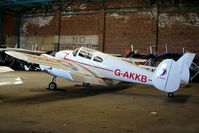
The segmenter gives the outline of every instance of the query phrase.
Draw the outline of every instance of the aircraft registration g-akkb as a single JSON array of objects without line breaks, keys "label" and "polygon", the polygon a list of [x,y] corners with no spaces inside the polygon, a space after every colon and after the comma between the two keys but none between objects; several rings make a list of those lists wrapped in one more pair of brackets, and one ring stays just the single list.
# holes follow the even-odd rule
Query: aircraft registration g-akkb
[{"label": "aircraft registration g-akkb", "polygon": [[93,84],[106,86],[109,85],[113,85],[121,81],[143,84],[156,86],[155,87],[161,91],[168,92],[168,97],[174,96],[174,92],[178,90],[181,83],[188,84],[190,75],[189,68],[195,56],[195,53],[185,53],[179,60],[175,61],[171,59],[166,59],[161,62],[155,70],[154,72],[150,71],[150,67],[146,66],[140,66],[121,59],[122,58],[112,56],[108,54],[103,53],[99,51],[83,47],[73,50],[65,50],[57,52],[54,57],[46,54],[42,54],[39,56],[23,53],[12,51],[6,51],[7,54],[16,58],[29,62],[39,64],[41,69],[46,71],[53,76],[52,80],[49,84],[49,89],[57,89],[56,81],[56,77],[64,78],[70,81],[81,82],[85,85]]}]

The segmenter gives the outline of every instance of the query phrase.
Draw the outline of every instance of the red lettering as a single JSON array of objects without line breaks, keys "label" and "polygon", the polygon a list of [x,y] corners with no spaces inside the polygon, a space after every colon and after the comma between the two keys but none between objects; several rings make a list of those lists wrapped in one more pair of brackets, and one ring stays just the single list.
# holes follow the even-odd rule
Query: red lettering
[{"label": "red lettering", "polygon": [[120,69],[116,69],[114,72],[115,75],[117,76],[121,76],[125,78],[125,77],[129,79],[135,80],[143,82],[147,82],[147,76],[146,75],[142,75],[134,73],[129,72],[131,73],[129,73],[127,70],[125,73],[121,73],[121,70]]},{"label": "red lettering", "polygon": [[141,82],[146,82],[147,80],[147,76],[143,75],[141,77]]},{"label": "red lettering", "polygon": [[130,74],[129,78],[134,80],[134,74],[136,73],[130,73]]},{"label": "red lettering", "polygon": [[135,79],[136,80],[140,81],[140,76],[142,75],[136,74]]},{"label": "red lettering", "polygon": [[122,75],[121,74],[120,72],[122,71],[120,69],[116,69],[115,71],[115,75],[118,76]]},{"label": "red lettering", "polygon": [[128,72],[125,72],[123,76],[123,77],[127,77],[128,79]]}]

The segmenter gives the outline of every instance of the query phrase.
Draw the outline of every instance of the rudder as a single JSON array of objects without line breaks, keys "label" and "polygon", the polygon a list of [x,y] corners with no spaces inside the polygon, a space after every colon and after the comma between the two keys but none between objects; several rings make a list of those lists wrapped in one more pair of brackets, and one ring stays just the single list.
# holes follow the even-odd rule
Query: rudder
[{"label": "rudder", "polygon": [[174,60],[170,59],[165,59],[167,60],[163,60],[158,66],[156,70],[153,75],[152,82],[155,87],[160,90],[167,92],[174,92],[178,90],[180,85],[180,68],[179,66]]}]

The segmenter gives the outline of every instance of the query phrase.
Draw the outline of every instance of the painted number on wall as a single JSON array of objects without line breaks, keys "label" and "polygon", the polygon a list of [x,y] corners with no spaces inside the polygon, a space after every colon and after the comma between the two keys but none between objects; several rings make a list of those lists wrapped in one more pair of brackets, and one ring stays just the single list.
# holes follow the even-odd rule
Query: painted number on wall
[{"label": "painted number on wall", "polygon": [[73,43],[79,44],[83,44],[87,41],[86,40],[85,36],[73,36]]}]

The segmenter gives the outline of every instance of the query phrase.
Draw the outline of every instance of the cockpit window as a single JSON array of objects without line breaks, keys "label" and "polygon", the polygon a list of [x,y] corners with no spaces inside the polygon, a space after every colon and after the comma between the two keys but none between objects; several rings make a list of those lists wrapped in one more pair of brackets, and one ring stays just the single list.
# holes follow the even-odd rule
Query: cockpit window
[{"label": "cockpit window", "polygon": [[103,60],[101,57],[97,56],[96,55],[93,59],[93,61],[100,62],[100,63],[104,61]]},{"label": "cockpit window", "polygon": [[78,48],[73,51],[73,55],[76,56],[78,52],[79,48]]},{"label": "cockpit window", "polygon": [[92,55],[93,54],[83,50],[80,50],[79,55],[79,56],[89,59],[91,59]]}]

